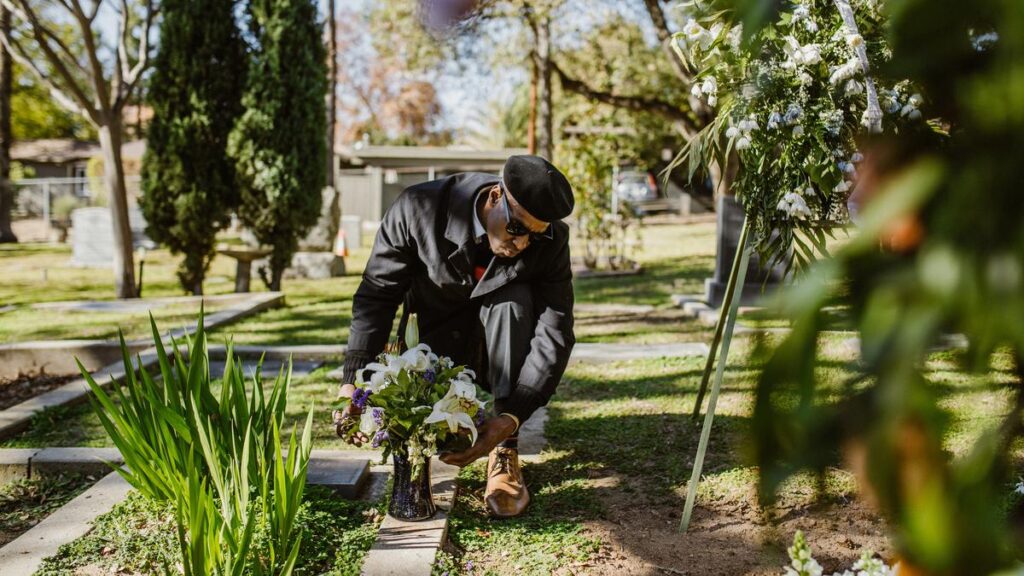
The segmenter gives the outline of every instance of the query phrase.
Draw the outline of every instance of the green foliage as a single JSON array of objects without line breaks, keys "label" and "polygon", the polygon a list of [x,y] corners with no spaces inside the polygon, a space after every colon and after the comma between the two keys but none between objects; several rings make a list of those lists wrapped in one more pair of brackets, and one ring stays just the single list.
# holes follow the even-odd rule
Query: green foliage
[{"label": "green foliage", "polygon": [[[853,1],[857,34],[845,22],[832,0],[787,3],[765,28],[746,30],[732,19],[752,15],[719,9],[704,2],[692,2],[691,18],[673,40],[678,55],[696,74],[691,94],[718,109],[716,118],[683,148],[672,167],[686,165],[690,174],[711,164],[738,163],[738,172],[732,187],[751,222],[755,246],[768,266],[784,263],[788,269],[803,270],[819,256],[828,254],[825,245],[834,225],[847,222],[846,200],[858,180],[857,165],[864,160],[858,142],[874,130],[894,134],[931,131],[918,109],[922,101],[914,85],[902,79],[876,76],[889,60],[885,15],[873,2]],[[871,69],[865,72],[860,56],[862,51]],[[871,93],[877,92],[872,109]]]},{"label": "green foliage", "polygon": [[[57,554],[45,560],[37,573],[41,576],[70,576],[80,572],[85,567],[95,570],[137,574],[152,574],[160,572],[160,567],[179,564],[182,559],[175,528],[175,504],[171,502],[156,502],[133,492],[109,512],[97,518],[89,534],[61,547]],[[303,575],[357,576],[364,556],[375,540],[378,521],[383,515],[378,504],[340,499],[332,489],[325,487],[309,486],[304,503],[295,523],[304,533],[302,551],[293,574]],[[258,534],[254,544],[258,549],[262,546],[263,536]]]},{"label": "green foliage", "polygon": [[[954,1],[889,0],[891,58],[885,72],[890,79],[906,78],[923,89],[925,116],[940,118],[950,137],[940,145],[926,135],[910,132],[864,142],[870,180],[862,183],[866,206],[860,233],[831,260],[819,264],[786,298],[785,313],[795,319],[793,332],[773,351],[760,379],[752,436],[764,494],[771,495],[783,479],[802,468],[821,469],[840,445],[864,466],[863,481],[893,525],[894,541],[906,563],[928,574],[988,574],[1012,566],[1024,548],[1024,541],[1003,509],[1022,435],[1024,334],[1024,206],[1019,197],[1019,152],[1024,146],[1024,5],[1015,0],[982,0],[965,7]],[[979,375],[972,385],[976,394],[996,380],[994,363],[1002,356],[1015,383],[1006,408],[960,457],[951,458],[941,444],[954,423],[938,388],[923,376],[921,367],[931,348],[946,332],[966,335],[970,348],[956,360]],[[826,306],[836,301],[847,302],[862,338],[860,372],[837,398],[821,390],[813,369]]]},{"label": "green foliage", "polygon": [[[312,409],[308,414],[301,441],[293,433],[284,457],[279,432],[287,406],[287,392],[291,379],[291,369],[278,376],[269,394],[264,393],[259,364],[248,392],[241,368],[229,345],[221,390],[218,397],[212,391],[206,338],[201,314],[197,330],[186,355],[174,344],[174,359],[169,358],[154,321],[152,327],[159,368],[159,381],[143,369],[135,372],[122,336],[122,353],[126,376],[109,394],[80,366],[93,394],[89,402],[126,463],[117,470],[140,493],[154,500],[173,502],[185,576],[209,574],[241,574],[245,569],[257,574],[291,574],[303,535],[293,528],[303,493],[311,443]],[[257,554],[252,545],[257,530],[266,534],[266,549]]]},{"label": "green foliage", "polygon": [[54,200],[51,210],[51,218],[58,220],[65,220],[69,219],[72,211],[84,206],[83,201],[71,194],[61,196]]},{"label": "green foliage", "polygon": [[241,192],[239,215],[260,242],[274,248],[270,258],[270,277],[263,280],[272,289],[279,290],[282,273],[289,266],[299,240],[316,222],[320,214],[322,188],[325,182],[326,148],[326,120],[325,97],[327,86],[326,56],[315,2],[308,0],[253,0],[249,6],[254,36],[258,44],[250,66],[243,101],[245,110],[229,140],[229,152],[235,160]]},{"label": "green foliage", "polygon": [[241,112],[241,97],[247,61],[244,45],[234,19],[235,2],[219,0],[173,0],[162,4],[161,42],[149,83],[149,103],[155,112],[147,135],[147,146],[142,168],[144,194],[139,200],[152,238],[184,257],[178,273],[182,288],[201,295],[203,280],[215,253],[215,234],[230,222],[230,214],[238,203],[234,164],[226,152],[228,136]]},{"label": "green foliage", "polygon": [[95,140],[97,136],[95,128],[84,118],[68,111],[54,102],[47,90],[38,84],[37,80],[16,62],[13,67],[13,82],[11,98],[11,124],[14,141],[25,140],[59,138],[71,138],[84,141]]}]

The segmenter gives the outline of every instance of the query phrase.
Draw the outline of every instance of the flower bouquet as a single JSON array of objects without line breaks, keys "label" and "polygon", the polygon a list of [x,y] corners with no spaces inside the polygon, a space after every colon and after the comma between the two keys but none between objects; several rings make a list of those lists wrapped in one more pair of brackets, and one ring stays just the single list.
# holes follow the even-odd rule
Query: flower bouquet
[{"label": "flower bouquet", "polygon": [[406,334],[407,351],[400,354],[381,353],[377,362],[369,364],[357,373],[355,388],[350,398],[340,398],[338,410],[352,404],[362,411],[358,424],[350,426],[343,436],[349,440],[358,433],[370,438],[373,448],[384,447],[384,457],[392,456],[394,464],[394,480],[388,514],[403,520],[419,520],[431,517],[436,510],[430,491],[430,458],[442,450],[461,449],[476,441],[478,425],[483,422],[485,402],[478,400],[478,386],[474,383],[475,373],[463,366],[455,366],[451,358],[438,356],[425,344],[419,343],[417,321],[414,313],[409,319]]}]

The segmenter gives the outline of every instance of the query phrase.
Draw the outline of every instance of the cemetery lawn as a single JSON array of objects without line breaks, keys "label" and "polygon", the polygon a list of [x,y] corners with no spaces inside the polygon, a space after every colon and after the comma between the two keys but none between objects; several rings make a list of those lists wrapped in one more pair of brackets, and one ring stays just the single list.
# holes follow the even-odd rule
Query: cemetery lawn
[{"label": "cemetery lawn", "polygon": [[[774,510],[759,507],[756,494],[757,471],[746,463],[744,435],[750,423],[758,365],[751,352],[753,339],[738,335],[723,385],[691,528],[685,536],[677,533],[701,426],[690,419],[704,359],[650,360],[571,368],[549,407],[548,446],[539,461],[524,466],[533,501],[524,516],[508,520],[488,519],[481,502],[485,482],[483,461],[466,468],[458,477],[461,488],[449,531],[450,545],[436,565],[434,574],[589,574],[606,575],[651,573],[778,574],[788,562],[785,551],[797,529],[804,531],[826,573],[847,568],[864,550],[873,550],[892,560],[884,522],[857,497],[856,479],[837,462],[820,485],[809,473],[785,483]],[[957,352],[941,352],[931,357],[926,372],[955,424],[947,438],[947,447],[959,457],[983,431],[995,426],[1008,409],[1013,380],[1008,357],[997,357],[989,377],[965,374],[956,368]],[[855,353],[842,335],[824,335],[817,372],[823,388],[838,390],[851,371]]]},{"label": "cemetery lawn", "polygon": [[16,480],[0,485],[0,546],[9,543],[92,485],[98,479],[88,476],[63,474],[58,476]]},{"label": "cemetery lawn", "polygon": [[[133,491],[127,499],[96,520],[92,531],[75,542],[62,546],[56,555],[46,560],[36,574],[42,576],[112,573],[151,574],[162,573],[164,565],[172,568],[181,561],[175,529],[173,505],[150,501]],[[384,509],[384,502],[350,501],[339,498],[327,488],[307,485],[304,504],[297,521],[298,528],[304,531],[295,575],[358,576],[364,556],[373,544]]]}]

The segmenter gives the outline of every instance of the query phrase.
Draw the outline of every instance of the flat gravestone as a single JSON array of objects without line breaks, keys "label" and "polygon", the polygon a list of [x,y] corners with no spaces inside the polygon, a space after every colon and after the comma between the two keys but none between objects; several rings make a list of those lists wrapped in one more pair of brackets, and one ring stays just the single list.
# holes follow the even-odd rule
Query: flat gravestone
[{"label": "flat gravestone", "polygon": [[360,490],[369,476],[369,460],[313,455],[310,460],[307,475],[307,483],[311,485],[318,485],[330,488],[344,498],[353,499],[357,497]]},{"label": "flat gravestone", "polygon": [[64,473],[73,473],[97,476],[102,476],[112,471],[111,464],[123,464],[123,458],[116,448],[51,447],[40,450],[31,458],[31,477],[54,476]]}]

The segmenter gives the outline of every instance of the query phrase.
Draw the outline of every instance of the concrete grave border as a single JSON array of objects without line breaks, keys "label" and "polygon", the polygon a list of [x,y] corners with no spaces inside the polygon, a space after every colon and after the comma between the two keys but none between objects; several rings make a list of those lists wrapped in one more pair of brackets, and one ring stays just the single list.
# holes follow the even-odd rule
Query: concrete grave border
[{"label": "concrete grave border", "polygon": [[[0,439],[7,439],[28,427],[34,415],[46,409],[73,404],[86,400],[89,388],[84,378],[80,378],[55,389],[31,398],[0,412]],[[265,310],[283,305],[285,296],[279,292],[253,293],[246,296],[239,305],[204,316],[204,330],[211,330]],[[93,377],[98,383],[105,384],[113,380],[119,380],[125,377],[122,363],[117,361],[93,373]],[[135,369],[150,369],[156,365],[158,360],[155,349],[149,348],[139,353],[138,357],[132,357]],[[169,344],[172,338],[179,340],[194,333],[196,327],[189,326],[170,331],[164,338],[164,342]]]}]

